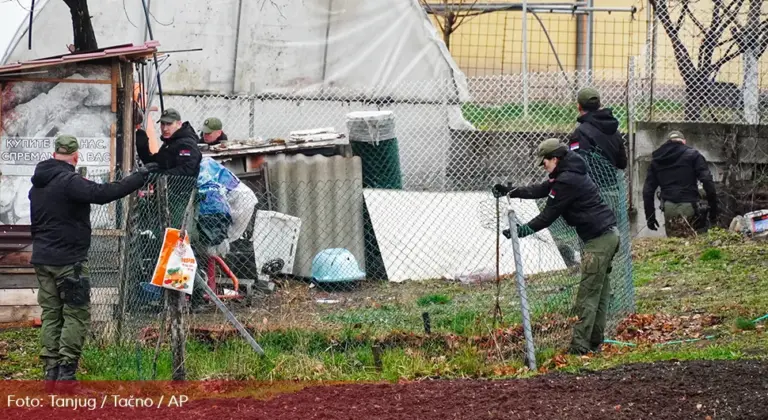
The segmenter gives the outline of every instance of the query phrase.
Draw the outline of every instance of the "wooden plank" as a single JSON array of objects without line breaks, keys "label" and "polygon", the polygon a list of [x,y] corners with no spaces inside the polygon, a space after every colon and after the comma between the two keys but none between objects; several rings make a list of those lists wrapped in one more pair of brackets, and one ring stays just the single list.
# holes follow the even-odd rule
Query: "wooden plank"
[{"label": "wooden plank", "polygon": [[112,80],[92,79],[71,79],[49,78],[25,78],[11,77],[7,78],[0,76],[2,78],[2,82],[35,82],[58,83],[83,84],[102,84],[106,85],[112,83]]},{"label": "wooden plank", "polygon": [[[113,122],[110,126],[110,179],[109,177],[110,182],[114,182],[115,178],[116,170],[116,132],[117,130],[116,123]],[[116,103],[114,101],[115,105],[116,107]]]},{"label": "wooden plank", "polygon": [[[37,299],[38,288],[27,288],[25,289],[0,289],[0,306],[38,306]],[[118,288],[114,287],[104,287],[100,288],[92,288],[91,293],[91,301],[92,305],[110,304],[116,304],[118,301]]]},{"label": "wooden plank", "polygon": [[0,134],[1,136],[3,132],[2,113],[2,101],[4,84],[1,81],[0,83]]},{"label": "wooden plank", "polygon": [[116,114],[117,110],[117,106],[118,72],[118,67],[117,69],[118,64],[117,60],[113,59],[111,67],[111,112]]},{"label": "wooden plank", "polygon": [[91,232],[93,236],[114,236],[121,237],[126,235],[125,231],[120,229],[95,229]]},{"label": "wooden plank", "polygon": [[38,306],[0,306],[0,323],[20,322],[33,320],[41,317],[41,308]]},{"label": "wooden plank", "polygon": [[0,289],[27,289],[40,287],[35,274],[16,274],[0,273]]}]

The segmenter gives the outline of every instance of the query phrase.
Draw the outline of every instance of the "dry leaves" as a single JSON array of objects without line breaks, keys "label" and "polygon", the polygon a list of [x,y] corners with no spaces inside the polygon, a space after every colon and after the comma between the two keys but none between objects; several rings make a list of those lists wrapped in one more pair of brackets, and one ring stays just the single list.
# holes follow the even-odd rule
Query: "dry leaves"
[{"label": "dry leaves", "polygon": [[722,323],[722,318],[712,315],[704,315],[698,314],[690,316],[680,316],[676,317],[664,314],[633,314],[622,320],[617,329],[616,340],[632,342],[638,344],[655,344],[674,340],[703,338],[705,329]]}]

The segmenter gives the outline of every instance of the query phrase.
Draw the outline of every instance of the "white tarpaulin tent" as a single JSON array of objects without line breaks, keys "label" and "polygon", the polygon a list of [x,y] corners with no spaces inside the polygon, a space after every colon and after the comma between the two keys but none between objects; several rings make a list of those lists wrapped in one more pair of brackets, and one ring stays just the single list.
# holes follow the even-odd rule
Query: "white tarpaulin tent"
[{"label": "white tarpaulin tent", "polygon": [[[170,55],[170,68],[163,75],[163,86],[168,92],[247,93],[297,93],[314,94],[336,88],[365,89],[398,100],[437,100],[432,89],[397,89],[401,83],[441,80],[454,82],[455,98],[466,93],[464,78],[417,0],[317,0],[309,2],[286,1],[198,0],[174,3],[147,0],[154,39],[159,41],[164,52],[199,48],[203,51],[178,52]],[[63,1],[37,1],[32,50],[27,47],[27,22],[22,22],[8,49],[2,56],[2,63],[20,61],[69,53],[66,48],[73,38],[68,8]],[[100,47],[129,43],[140,44],[149,39],[142,1],[102,0],[89,5],[96,37]]]}]

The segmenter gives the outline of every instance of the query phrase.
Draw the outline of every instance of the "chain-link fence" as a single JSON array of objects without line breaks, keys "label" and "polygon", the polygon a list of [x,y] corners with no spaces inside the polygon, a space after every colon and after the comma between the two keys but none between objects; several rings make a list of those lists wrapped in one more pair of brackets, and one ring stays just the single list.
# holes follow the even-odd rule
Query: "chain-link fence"
[{"label": "chain-link fence", "polygon": [[[523,223],[542,211],[545,200],[495,200],[489,188],[500,181],[522,186],[547,178],[532,156],[539,142],[550,137],[564,138],[576,127],[575,82],[586,75],[533,74],[529,102],[519,96],[520,76],[468,80],[466,92],[452,80],[399,86],[400,95],[384,103],[377,95],[340,91],[298,98],[165,96],[165,106],[175,108],[197,129],[206,117],[220,117],[229,140],[225,149],[205,151],[203,166],[216,168],[217,178],[179,179],[153,176],[137,194],[93,212],[92,221],[113,232],[112,236],[95,233],[90,265],[103,268],[103,281],[97,279],[94,294],[102,304],[94,307],[94,336],[101,347],[84,360],[91,371],[108,370],[124,378],[172,377],[173,355],[168,291],[149,285],[158,260],[166,227],[181,228],[186,212],[199,281],[206,282],[266,353],[261,357],[199,284],[188,298],[183,328],[186,333],[185,366],[188,377],[326,378],[351,377],[377,368],[385,377],[416,369],[427,374],[445,364],[466,372],[498,365],[522,366],[525,353],[525,332],[512,242],[501,235],[510,206]],[[548,229],[519,241],[533,341],[540,361],[567,347],[575,319],[573,308],[582,273],[580,267],[583,244],[572,228],[559,219]],[[610,275],[613,292],[606,333],[609,338],[619,321],[634,308],[626,177],[596,156],[585,155],[591,175],[619,221],[622,242]],[[627,135],[627,90],[611,77],[590,74],[606,105],[612,109],[625,139]],[[290,132],[330,126],[345,136],[333,141],[344,153],[310,153],[292,138]],[[264,162],[249,174],[240,169],[232,150]],[[279,137],[295,151],[260,155],[258,145],[274,145]]]}]

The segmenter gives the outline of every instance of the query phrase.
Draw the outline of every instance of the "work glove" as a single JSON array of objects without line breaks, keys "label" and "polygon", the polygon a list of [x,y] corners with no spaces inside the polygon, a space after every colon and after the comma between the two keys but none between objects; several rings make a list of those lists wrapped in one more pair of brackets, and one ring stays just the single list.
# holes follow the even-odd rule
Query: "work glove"
[{"label": "work glove", "polygon": [[138,168],[137,167],[137,172],[141,174],[146,178],[149,174],[158,170],[160,166],[156,163],[152,162],[145,165]]},{"label": "work glove", "polygon": [[659,225],[658,221],[656,219],[655,215],[653,215],[647,219],[647,227],[651,230],[655,231],[658,229]]},{"label": "work glove", "polygon": [[492,189],[492,192],[495,198],[499,198],[504,196],[508,194],[510,190],[508,187],[502,184],[495,184]]},{"label": "work glove", "polygon": [[[518,238],[522,238],[526,237],[535,233],[532,228],[531,228],[527,225],[521,225],[517,226],[517,234]],[[506,229],[502,231],[502,233],[507,239],[511,239],[511,231],[508,229]]]},{"label": "work glove", "polygon": [[512,198],[518,197],[517,193],[518,187],[508,187],[502,184],[495,184],[492,190],[494,197],[499,198],[505,196]]}]

